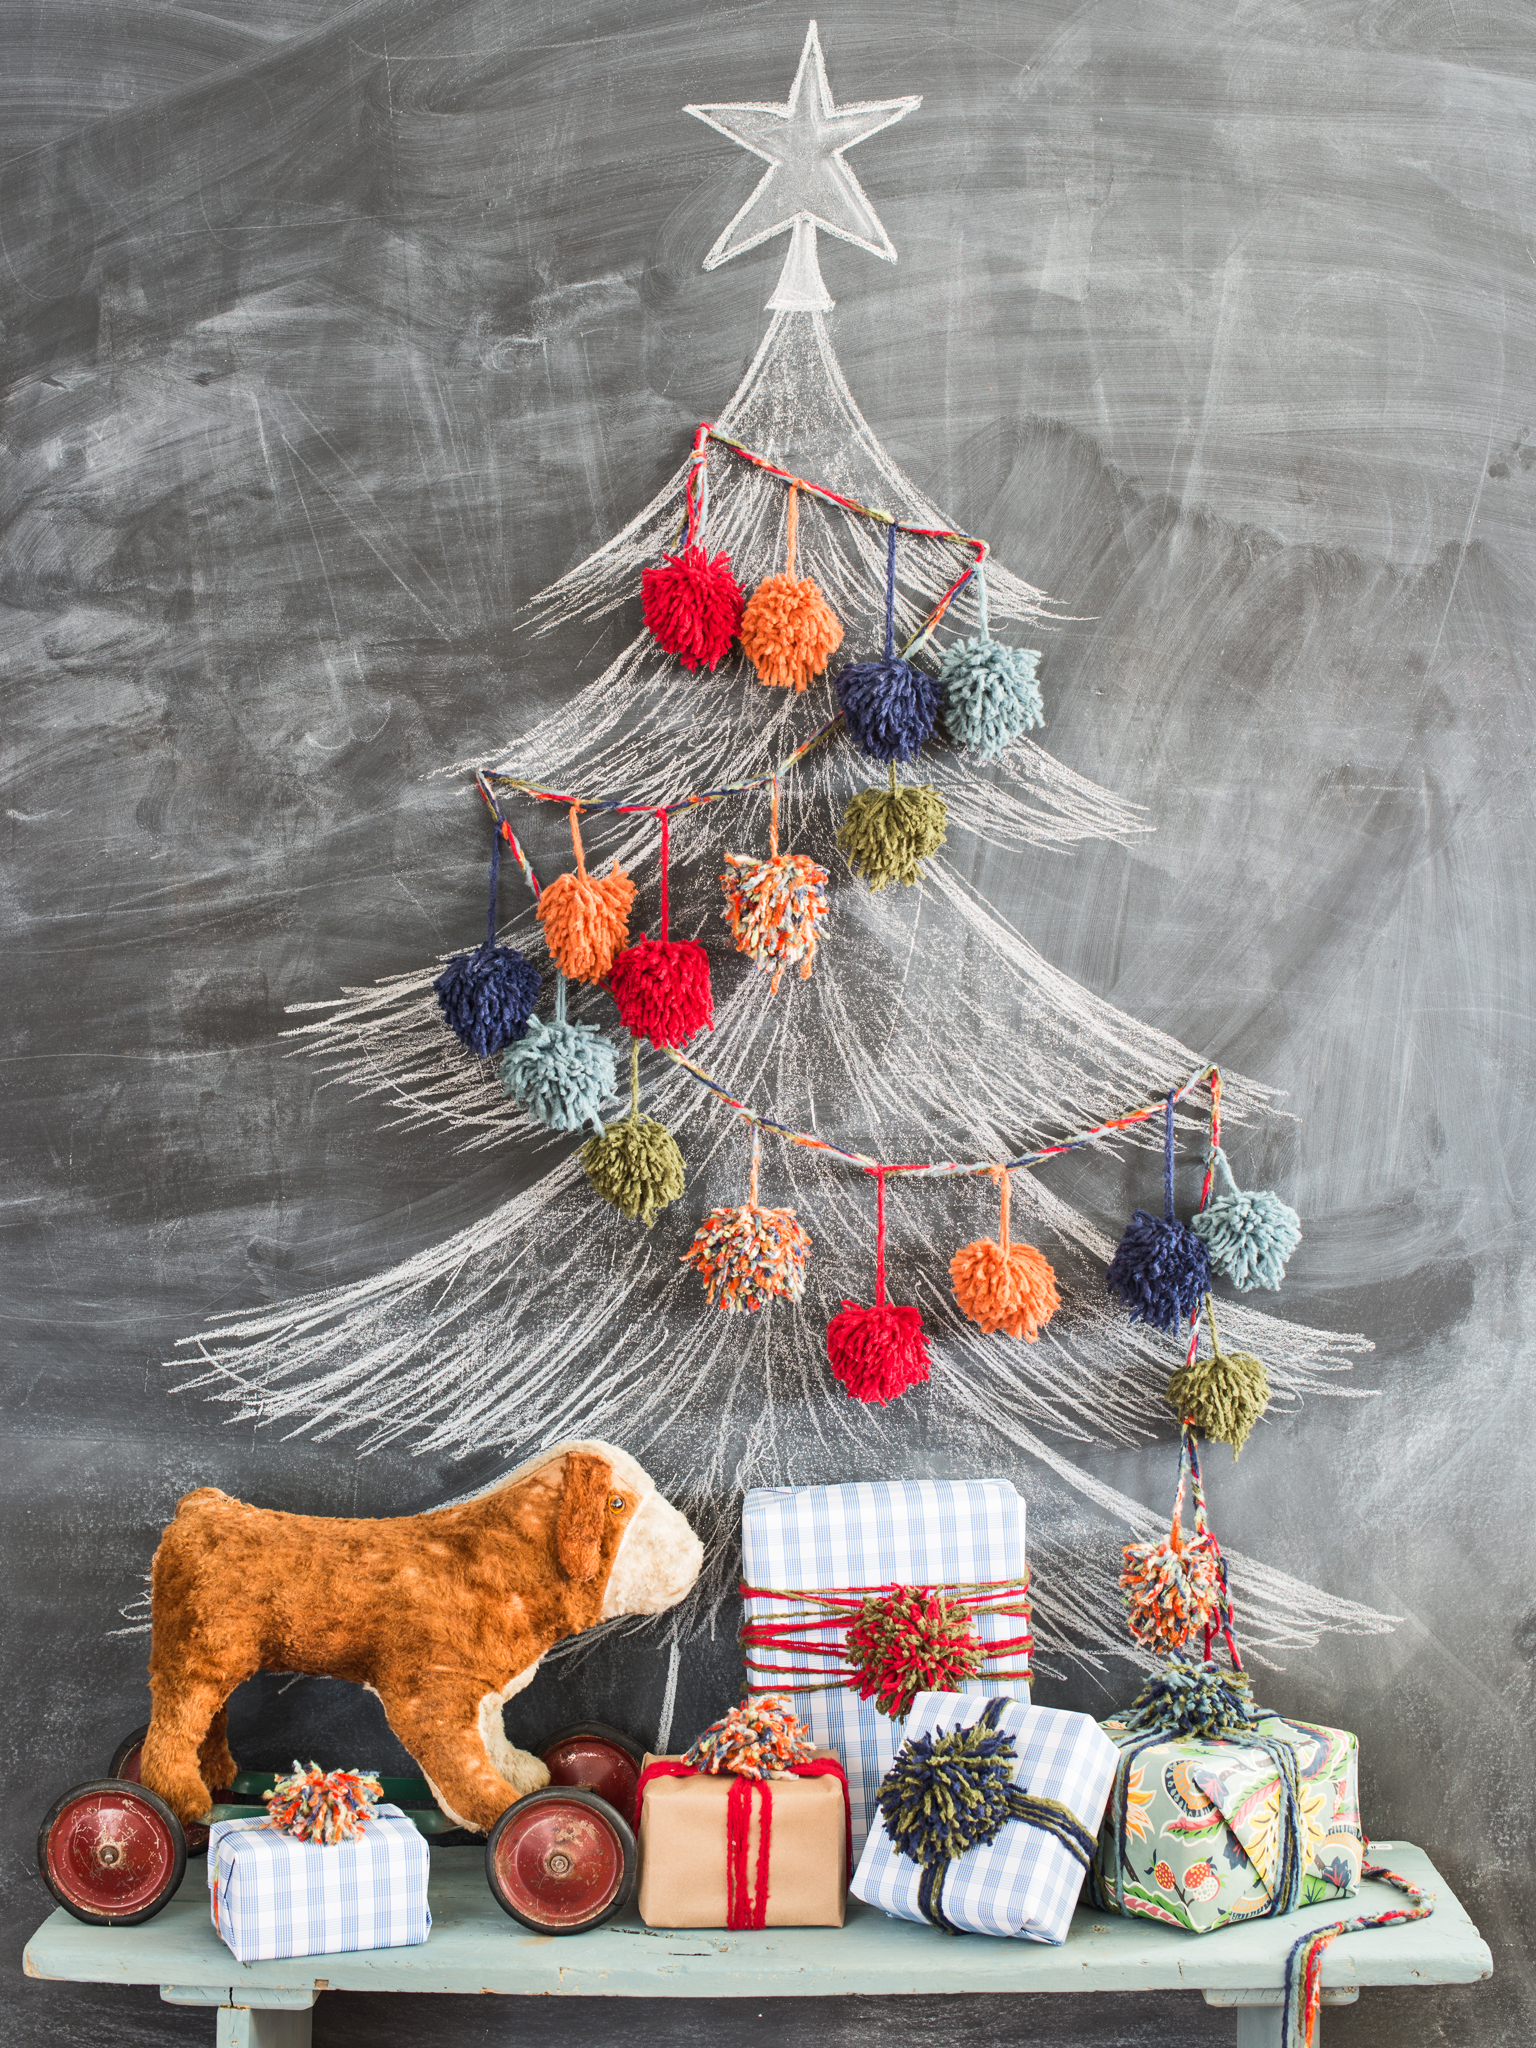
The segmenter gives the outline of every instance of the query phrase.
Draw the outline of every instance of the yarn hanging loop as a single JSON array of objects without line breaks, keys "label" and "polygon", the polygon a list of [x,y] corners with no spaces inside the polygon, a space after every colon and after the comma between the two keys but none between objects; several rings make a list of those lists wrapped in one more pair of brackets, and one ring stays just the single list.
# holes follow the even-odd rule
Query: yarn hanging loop
[{"label": "yarn hanging loop", "polygon": [[646,1037],[658,1051],[681,1046],[703,1029],[713,1029],[714,1021],[708,958],[703,948],[692,941],[671,941],[669,935],[670,814],[667,806],[656,806],[661,834],[659,939],[643,937],[616,956],[609,975],[609,986],[624,1027],[633,1035]]},{"label": "yarn hanging loop", "polygon": [[913,1385],[930,1378],[930,1353],[919,1310],[914,1307],[889,1304],[886,1299],[885,1246],[885,1177],[890,1169],[882,1165],[864,1168],[875,1179],[877,1194],[877,1227],[874,1307],[868,1307],[845,1300],[827,1326],[826,1340],[830,1369],[851,1397],[873,1405],[886,1405]]},{"label": "yarn hanging loop", "polygon": [[1000,1236],[996,1242],[984,1238],[962,1247],[950,1261],[952,1288],[960,1309],[988,1335],[1001,1331],[1014,1338],[1033,1343],[1060,1305],[1054,1270],[1035,1246],[1010,1243],[1011,1180],[1007,1167],[998,1165],[988,1171],[1000,1194]]}]

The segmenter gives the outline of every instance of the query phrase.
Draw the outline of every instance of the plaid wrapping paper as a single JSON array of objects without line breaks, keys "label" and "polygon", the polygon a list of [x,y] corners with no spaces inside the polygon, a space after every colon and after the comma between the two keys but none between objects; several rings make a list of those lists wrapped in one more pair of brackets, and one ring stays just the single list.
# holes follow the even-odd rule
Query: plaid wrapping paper
[{"label": "plaid wrapping paper", "polygon": [[[1086,1874],[1081,1863],[1052,1835],[1023,1821],[1011,1820],[989,1844],[969,1850],[950,1866],[942,1891],[943,1912],[957,1926],[983,1935],[1018,1937],[1054,1946],[1065,1940]],[[1064,1803],[1092,1835],[1098,1831],[1120,1754],[1092,1717],[1009,1700],[1000,1717],[998,1728],[1013,1738],[1017,1755],[1013,1780],[1022,1790]],[[895,1917],[924,1922],[918,1899],[922,1868],[894,1849],[877,1811],[851,1887],[855,1896]],[[982,1717],[987,1700],[954,1694],[919,1693],[905,1726],[906,1737],[970,1726]]]},{"label": "plaid wrapping paper", "polygon": [[330,1846],[300,1841],[254,1818],[219,1821],[210,1828],[207,1867],[214,1927],[242,1963],[309,1955],[415,1945],[425,1941],[432,1922],[427,1900],[429,1853],[427,1841],[395,1805],[381,1804],[370,1811],[362,1837]]},{"label": "plaid wrapping paper", "polygon": [[[748,1586],[770,1592],[903,1585],[969,1585],[1026,1579],[1025,1503],[1007,1480],[890,1480],[748,1491],[743,1504],[743,1571]],[[784,1649],[758,1648],[747,1679],[753,1692],[776,1691],[790,1698],[817,1747],[833,1749],[844,1764],[850,1791],[855,1854],[869,1829],[879,1786],[903,1738],[905,1722],[891,1720],[850,1689],[818,1692],[773,1684],[772,1669],[806,1669],[806,1658]],[[982,1699],[1005,1692],[1028,1702],[1028,1681],[983,1673],[959,1690]],[[983,1645],[1017,1637],[1028,1625],[1009,1615],[981,1613],[974,1618]],[[746,1595],[744,1619],[771,1621],[790,1613],[796,1602]],[[840,1646],[843,1626],[810,1621],[795,1631],[802,1639]],[[1012,1652],[1001,1660],[1014,1670],[1028,1664],[1023,1652]]]},{"label": "plaid wrapping paper", "polygon": [[[1284,1817],[1282,1778],[1274,1760],[1263,1748],[1229,1737],[1167,1736],[1121,1759],[1112,1797],[1125,1816],[1122,1864],[1116,1881],[1112,1827],[1105,1825],[1090,1889],[1106,1906],[1198,1934],[1270,1913],[1270,1882],[1280,1855]],[[1299,1794],[1297,1821],[1302,1874],[1300,1902],[1304,1907],[1351,1895],[1358,1889],[1364,1850],[1358,1807],[1356,1738],[1352,1733],[1265,1715],[1257,1722],[1259,1732],[1296,1750]],[[1124,1750],[1147,1741],[1111,1719],[1102,1726]]]}]

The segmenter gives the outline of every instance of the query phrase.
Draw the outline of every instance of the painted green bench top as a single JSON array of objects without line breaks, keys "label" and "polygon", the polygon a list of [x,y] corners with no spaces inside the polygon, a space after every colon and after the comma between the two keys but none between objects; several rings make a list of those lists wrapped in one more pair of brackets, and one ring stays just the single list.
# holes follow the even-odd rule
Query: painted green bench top
[{"label": "painted green bench top", "polygon": [[[486,1887],[482,1851],[433,1847],[429,1896],[435,1925],[423,1946],[239,1965],[211,1927],[203,1864],[194,1861],[176,1898],[154,1920],[130,1929],[91,1928],[56,1910],[27,1944],[24,1967],[32,1977],[106,1983],[159,1984],[168,2000],[219,2006],[218,2048],[307,2048],[312,2001],[324,1990],[620,1997],[754,1998],[792,1996],[1201,1990],[1211,2004],[1236,2006],[1240,2048],[1279,2040],[1278,2000],[1286,1951],[1302,1932],[1339,1916],[1325,1906],[1192,1938],[1179,1931],[1081,1909],[1064,1946],[953,1936],[895,1920],[852,1900],[845,1929],[775,1929],[759,1933],[648,1930],[631,1914],[584,1935],[551,1938],[526,1931],[502,1914]],[[1491,1955],[1466,1913],[1422,1851],[1408,1844],[1381,1841],[1371,1855],[1436,1895],[1436,1911],[1427,1922],[1342,1937],[1327,1952],[1323,1974],[1325,2003],[1351,2002],[1363,1986],[1472,1983],[1492,1973]],[[1358,1911],[1396,1897],[1384,1886],[1366,1884]]]}]

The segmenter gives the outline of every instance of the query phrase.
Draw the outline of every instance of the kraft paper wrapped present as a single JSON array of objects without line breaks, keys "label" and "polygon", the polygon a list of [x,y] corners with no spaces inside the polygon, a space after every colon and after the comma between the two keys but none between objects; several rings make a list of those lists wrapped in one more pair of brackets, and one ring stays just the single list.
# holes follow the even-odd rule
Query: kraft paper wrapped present
[{"label": "kraft paper wrapped present", "polygon": [[[1188,1735],[1147,1736],[1111,1719],[1101,1725],[1122,1751],[1091,1888],[1099,1905],[1199,1933],[1277,1911],[1274,1890],[1281,1863],[1290,1800],[1277,1757],[1239,1730],[1216,1737]],[[1358,1806],[1356,1737],[1350,1733],[1261,1713],[1251,1733],[1295,1755],[1295,1823],[1301,1875],[1297,1904],[1306,1906],[1352,1895],[1359,1886],[1364,1849]]]},{"label": "kraft paper wrapped present", "polygon": [[[848,1813],[845,1780],[837,1774],[749,1779],[728,1774],[642,1777],[637,1833],[640,1857],[638,1908],[647,1926],[671,1928],[736,1928],[844,1925],[848,1869]],[[768,1832],[767,1891],[760,1890],[760,1856],[765,1826]],[[681,1766],[683,1759],[647,1757],[644,1765]]]},{"label": "kraft paper wrapped present", "polygon": [[432,1922],[427,1899],[429,1860],[428,1842],[396,1805],[380,1804],[369,1810],[361,1837],[330,1845],[300,1841],[257,1818],[217,1821],[209,1830],[207,1869],[213,1925],[239,1961],[246,1963],[300,1956],[415,1945],[425,1942]]},{"label": "kraft paper wrapped present", "polygon": [[849,1777],[855,1854],[865,1839],[881,1783],[903,1738],[903,1720],[881,1713],[874,1699],[859,1699],[845,1655],[845,1635],[865,1595],[894,1587],[943,1587],[968,1604],[984,1658],[976,1674],[953,1688],[979,1700],[1004,1691],[1028,1703],[1030,1633],[1024,1501],[1005,1479],[933,1480],[921,1479],[749,1490],[743,1505],[743,1650],[749,1688],[786,1697],[816,1742],[837,1753]]},{"label": "kraft paper wrapped present", "polygon": [[1014,1937],[1054,1945],[1065,1940],[1093,1854],[1120,1753],[1091,1717],[1000,1698],[992,1701],[953,1694],[919,1694],[906,1723],[906,1741],[889,1782],[900,1784],[914,1754],[922,1755],[922,1738],[964,1729],[1008,1738],[994,1767],[1007,1772],[1021,1798],[993,1836],[950,1858],[933,1858],[926,1866],[900,1850],[878,1809],[851,1886],[855,1896],[893,1916],[986,1935]]}]

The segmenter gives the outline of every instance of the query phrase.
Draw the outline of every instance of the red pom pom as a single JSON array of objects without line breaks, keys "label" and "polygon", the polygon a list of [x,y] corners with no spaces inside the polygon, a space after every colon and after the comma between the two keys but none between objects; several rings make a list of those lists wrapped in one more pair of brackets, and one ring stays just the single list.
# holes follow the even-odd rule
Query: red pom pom
[{"label": "red pom pom", "polygon": [[703,948],[692,942],[644,938],[617,954],[610,972],[609,986],[625,1028],[635,1037],[646,1037],[657,1050],[680,1047],[702,1029],[713,1029],[714,1022],[708,958]]},{"label": "red pom pom", "polygon": [[733,575],[728,555],[723,551],[710,558],[703,547],[692,542],[676,555],[666,555],[662,563],[645,567],[642,573],[643,618],[647,627],[662,648],[678,657],[688,670],[703,666],[713,670],[728,651],[740,625],[746,600]]},{"label": "red pom pom", "polygon": [[913,1384],[929,1379],[929,1348],[917,1308],[886,1304],[870,1308],[846,1301],[827,1326],[826,1343],[831,1370],[850,1396],[873,1405],[886,1405]]}]

